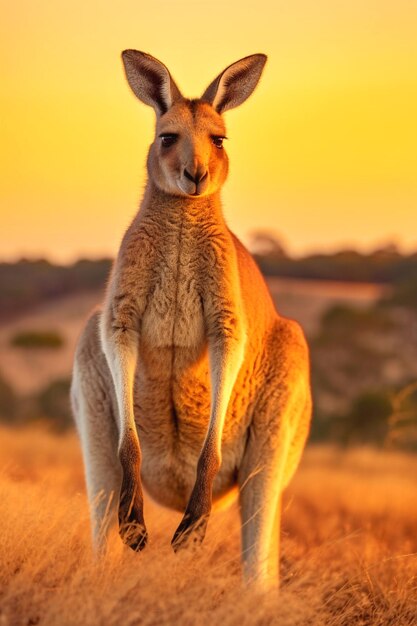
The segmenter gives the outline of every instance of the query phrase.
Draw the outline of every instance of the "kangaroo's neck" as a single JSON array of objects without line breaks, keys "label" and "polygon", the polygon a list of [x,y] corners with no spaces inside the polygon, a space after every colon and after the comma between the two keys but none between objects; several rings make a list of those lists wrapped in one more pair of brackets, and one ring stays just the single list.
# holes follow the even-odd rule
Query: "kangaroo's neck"
[{"label": "kangaroo's neck", "polygon": [[148,181],[145,190],[137,217],[139,220],[146,219],[158,219],[163,224],[166,220],[175,222],[184,220],[196,223],[207,223],[214,224],[227,228],[223,215],[220,195],[220,191],[208,196],[198,196],[194,197],[176,196],[166,193],[154,185],[153,181]]}]

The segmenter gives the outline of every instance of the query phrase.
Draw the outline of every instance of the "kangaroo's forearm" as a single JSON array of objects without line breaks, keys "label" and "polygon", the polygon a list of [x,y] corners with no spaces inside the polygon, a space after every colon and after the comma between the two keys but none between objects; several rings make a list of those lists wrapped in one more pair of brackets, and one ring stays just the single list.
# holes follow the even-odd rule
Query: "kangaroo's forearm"
[{"label": "kangaroo's forearm", "polygon": [[119,435],[121,440],[129,427],[134,431],[133,394],[134,377],[138,358],[139,334],[141,319],[146,308],[149,291],[149,275],[148,266],[151,261],[151,254],[146,255],[144,246],[140,247],[135,256],[128,248],[134,243],[140,244],[140,233],[134,230],[126,236],[126,244],[128,252],[119,256],[115,264],[111,280],[106,295],[104,308],[101,320],[101,342],[113,379],[116,393],[119,417]]},{"label": "kangaroo's forearm", "polygon": [[[146,545],[147,537],[143,514],[143,497],[140,473],[142,454],[135,423],[133,397],[134,380],[138,356],[138,330],[129,327],[115,316],[109,322],[109,307],[103,316],[102,325],[102,345],[111,374],[116,394],[118,421],[118,455],[122,470],[122,482],[120,490],[119,511],[119,530],[124,542],[136,550],[140,550]],[[137,327],[136,320],[132,317],[127,320],[127,324]]]},{"label": "kangaroo's forearm", "polygon": [[222,435],[224,421],[232,391],[234,387],[238,374],[244,358],[245,342],[245,338],[243,334],[232,339],[228,338],[221,341],[217,340],[209,343],[210,376],[211,378],[211,410],[209,428],[207,438],[212,437],[218,453],[220,454],[221,439]]},{"label": "kangaroo's forearm", "polygon": [[134,423],[133,400],[133,392],[134,378],[138,356],[138,332],[131,330],[122,328],[118,328],[103,334],[102,341],[103,348],[113,380],[116,394],[118,412],[119,416],[118,422],[120,440],[125,434],[127,429],[132,428]]}]

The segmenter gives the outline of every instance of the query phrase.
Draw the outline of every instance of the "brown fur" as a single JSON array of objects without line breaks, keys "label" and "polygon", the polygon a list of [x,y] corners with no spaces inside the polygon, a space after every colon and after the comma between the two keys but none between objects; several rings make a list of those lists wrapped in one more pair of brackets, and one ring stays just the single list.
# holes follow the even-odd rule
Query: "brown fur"
[{"label": "brown fur", "polygon": [[[146,79],[159,71],[166,81],[162,88],[157,80],[150,91],[158,117],[155,138],[148,155],[148,183],[140,209],[124,237],[110,279],[103,308],[86,327],[77,352],[72,397],[84,451],[90,501],[101,491],[107,499],[112,492],[116,501],[120,492],[119,519],[123,539],[134,549],[141,549],[146,542],[141,483],[158,502],[186,513],[172,540],[175,550],[204,536],[213,498],[217,501],[239,484],[242,519],[242,543],[245,578],[264,584],[277,582],[280,494],[297,467],[307,434],[311,411],[307,344],[297,323],[278,316],[263,278],[248,251],[229,230],[221,213],[220,190],[229,170],[226,152],[213,143],[213,137],[226,135],[222,113],[208,102],[184,100],[166,69],[155,60],[151,72],[146,55]],[[239,81],[255,86],[265,59],[257,55],[232,66],[231,80],[225,69],[221,98],[229,108],[240,103]],[[105,420],[117,426],[117,443],[112,433],[108,442],[95,445],[95,433],[110,432]],[[179,136],[172,146],[164,148],[159,135],[172,132]],[[104,515],[92,506],[98,536]],[[135,71],[140,72],[141,57],[128,52],[135,61]],[[205,173],[204,181],[191,182],[196,172]],[[132,88],[145,101],[141,89],[135,81]],[[113,470],[117,453],[122,472]],[[132,86],[132,67],[127,74]],[[96,393],[98,379],[102,397]],[[233,88],[227,93],[228,79]]]}]

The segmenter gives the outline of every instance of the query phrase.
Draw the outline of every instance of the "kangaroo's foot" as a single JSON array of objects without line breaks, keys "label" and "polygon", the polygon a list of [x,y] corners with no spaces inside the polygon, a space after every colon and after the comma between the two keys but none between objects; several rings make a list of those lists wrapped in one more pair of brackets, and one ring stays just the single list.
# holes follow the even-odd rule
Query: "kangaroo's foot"
[{"label": "kangaroo's foot", "polygon": [[139,443],[132,429],[129,429],[126,433],[120,446],[119,453],[119,458],[122,468],[123,475],[120,495],[118,515],[119,519],[119,533],[123,542],[135,551],[141,551],[147,544],[148,536],[144,520],[143,507],[143,495],[140,474],[140,465],[141,453]]},{"label": "kangaroo's foot", "polygon": [[141,551],[146,546],[148,539],[148,534],[146,528],[143,524],[133,520],[130,522],[119,522],[119,533],[122,539],[123,543],[127,545],[136,552]]},{"label": "kangaroo's foot", "polygon": [[146,546],[148,539],[148,535],[144,521],[143,514],[143,503],[142,498],[133,499],[126,494],[121,496],[119,507],[119,533],[123,542],[136,552],[141,551]]},{"label": "kangaroo's foot", "polygon": [[174,534],[171,544],[175,552],[177,552],[182,549],[199,546],[203,542],[206,532],[209,516],[209,514],[198,516],[190,512],[186,512],[182,520]]}]

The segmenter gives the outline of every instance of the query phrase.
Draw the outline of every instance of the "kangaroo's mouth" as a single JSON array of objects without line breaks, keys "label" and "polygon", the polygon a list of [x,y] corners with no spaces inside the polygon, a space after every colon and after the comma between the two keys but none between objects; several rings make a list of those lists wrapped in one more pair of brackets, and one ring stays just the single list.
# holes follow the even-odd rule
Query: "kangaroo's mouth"
[{"label": "kangaroo's mouth", "polygon": [[188,180],[180,179],[177,181],[177,185],[181,192],[186,195],[192,197],[196,197],[200,196],[204,194],[208,187],[207,176],[197,184]]}]

